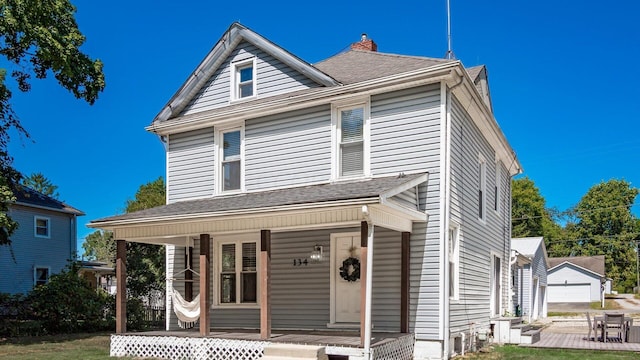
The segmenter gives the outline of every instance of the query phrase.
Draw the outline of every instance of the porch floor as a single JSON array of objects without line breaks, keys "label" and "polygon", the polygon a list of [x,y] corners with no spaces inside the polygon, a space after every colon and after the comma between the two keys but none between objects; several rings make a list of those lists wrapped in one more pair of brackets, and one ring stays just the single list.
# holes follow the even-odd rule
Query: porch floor
[{"label": "porch floor", "polygon": [[[212,329],[207,338],[215,338],[235,340],[262,341],[296,344],[330,346],[351,347],[360,348],[360,337],[358,331],[328,331],[294,330],[278,331],[272,332],[271,337],[265,340],[260,339],[260,334],[259,330],[220,329]],[[161,331],[132,332],[119,335],[157,336],[193,337],[198,338],[202,337],[197,330],[185,330]],[[409,335],[404,333],[373,333],[372,336],[371,346],[374,347],[383,345],[398,338]]]}]

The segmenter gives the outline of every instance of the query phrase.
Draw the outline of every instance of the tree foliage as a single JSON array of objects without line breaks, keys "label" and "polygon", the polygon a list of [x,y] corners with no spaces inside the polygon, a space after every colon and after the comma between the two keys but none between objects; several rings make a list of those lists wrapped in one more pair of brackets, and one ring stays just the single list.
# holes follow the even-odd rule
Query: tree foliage
[{"label": "tree foliage", "polygon": [[28,187],[52,198],[59,199],[59,193],[57,192],[58,186],[54,184],[41,173],[37,172],[39,173],[34,173],[22,179],[22,184]]},{"label": "tree foliage", "polygon": [[82,246],[84,250],[84,257],[100,261],[107,262],[111,267],[115,266],[115,261],[116,247],[112,232],[97,230],[96,231],[87,236]]}]

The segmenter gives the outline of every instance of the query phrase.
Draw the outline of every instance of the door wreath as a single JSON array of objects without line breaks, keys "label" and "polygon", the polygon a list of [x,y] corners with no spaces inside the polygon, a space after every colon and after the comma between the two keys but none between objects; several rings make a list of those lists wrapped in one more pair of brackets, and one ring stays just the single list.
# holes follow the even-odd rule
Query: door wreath
[{"label": "door wreath", "polygon": [[360,260],[354,257],[349,257],[343,261],[342,266],[339,268],[340,272],[340,276],[345,280],[349,282],[354,282],[360,279]]}]

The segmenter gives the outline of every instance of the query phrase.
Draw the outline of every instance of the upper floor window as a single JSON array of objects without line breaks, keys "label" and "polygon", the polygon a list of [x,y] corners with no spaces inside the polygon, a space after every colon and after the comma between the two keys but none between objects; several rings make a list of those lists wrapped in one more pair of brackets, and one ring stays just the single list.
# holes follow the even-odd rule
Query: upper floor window
[{"label": "upper floor window", "polygon": [[34,233],[35,237],[48,238],[50,238],[50,219],[45,217],[34,216]]},{"label": "upper floor window", "polygon": [[218,178],[220,192],[224,192],[241,190],[243,181],[242,177],[243,171],[243,150],[244,136],[242,127],[226,130],[221,130],[217,132],[217,137],[219,165],[218,169],[220,174]]},{"label": "upper floor window", "polygon": [[496,165],[495,177],[494,192],[494,211],[499,212],[500,207],[501,195],[500,197],[501,187],[501,176],[502,178],[501,162],[497,160]]},{"label": "upper floor window", "polygon": [[478,218],[481,220],[485,220],[486,210],[486,161],[481,155],[478,164],[478,182],[477,180],[478,188]]},{"label": "upper floor window", "polygon": [[256,90],[256,70],[255,58],[249,60],[236,63],[233,63],[231,68],[232,74],[231,78],[232,78],[231,84],[232,88],[232,100],[236,100],[255,96]]},{"label": "upper floor window", "polygon": [[34,286],[46,284],[48,282],[49,278],[49,268],[47,267],[35,267],[34,270]]},{"label": "upper floor window", "polygon": [[219,304],[257,304],[257,242],[253,241],[248,242],[240,240],[232,242],[224,242],[220,244],[219,259],[220,266],[219,271]]},{"label": "upper floor window", "polygon": [[368,103],[362,103],[355,105],[335,108],[334,113],[334,127],[335,131],[334,136],[335,143],[334,150],[334,178],[343,178],[364,176],[368,175],[369,169],[369,134]]}]

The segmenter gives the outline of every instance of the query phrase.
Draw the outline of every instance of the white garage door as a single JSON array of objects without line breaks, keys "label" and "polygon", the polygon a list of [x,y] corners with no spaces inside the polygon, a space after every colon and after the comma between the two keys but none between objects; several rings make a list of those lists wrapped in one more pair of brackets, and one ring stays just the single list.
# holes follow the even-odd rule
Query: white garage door
[{"label": "white garage door", "polygon": [[590,284],[566,284],[559,285],[549,284],[547,288],[548,294],[548,303],[567,302],[590,302]]}]

